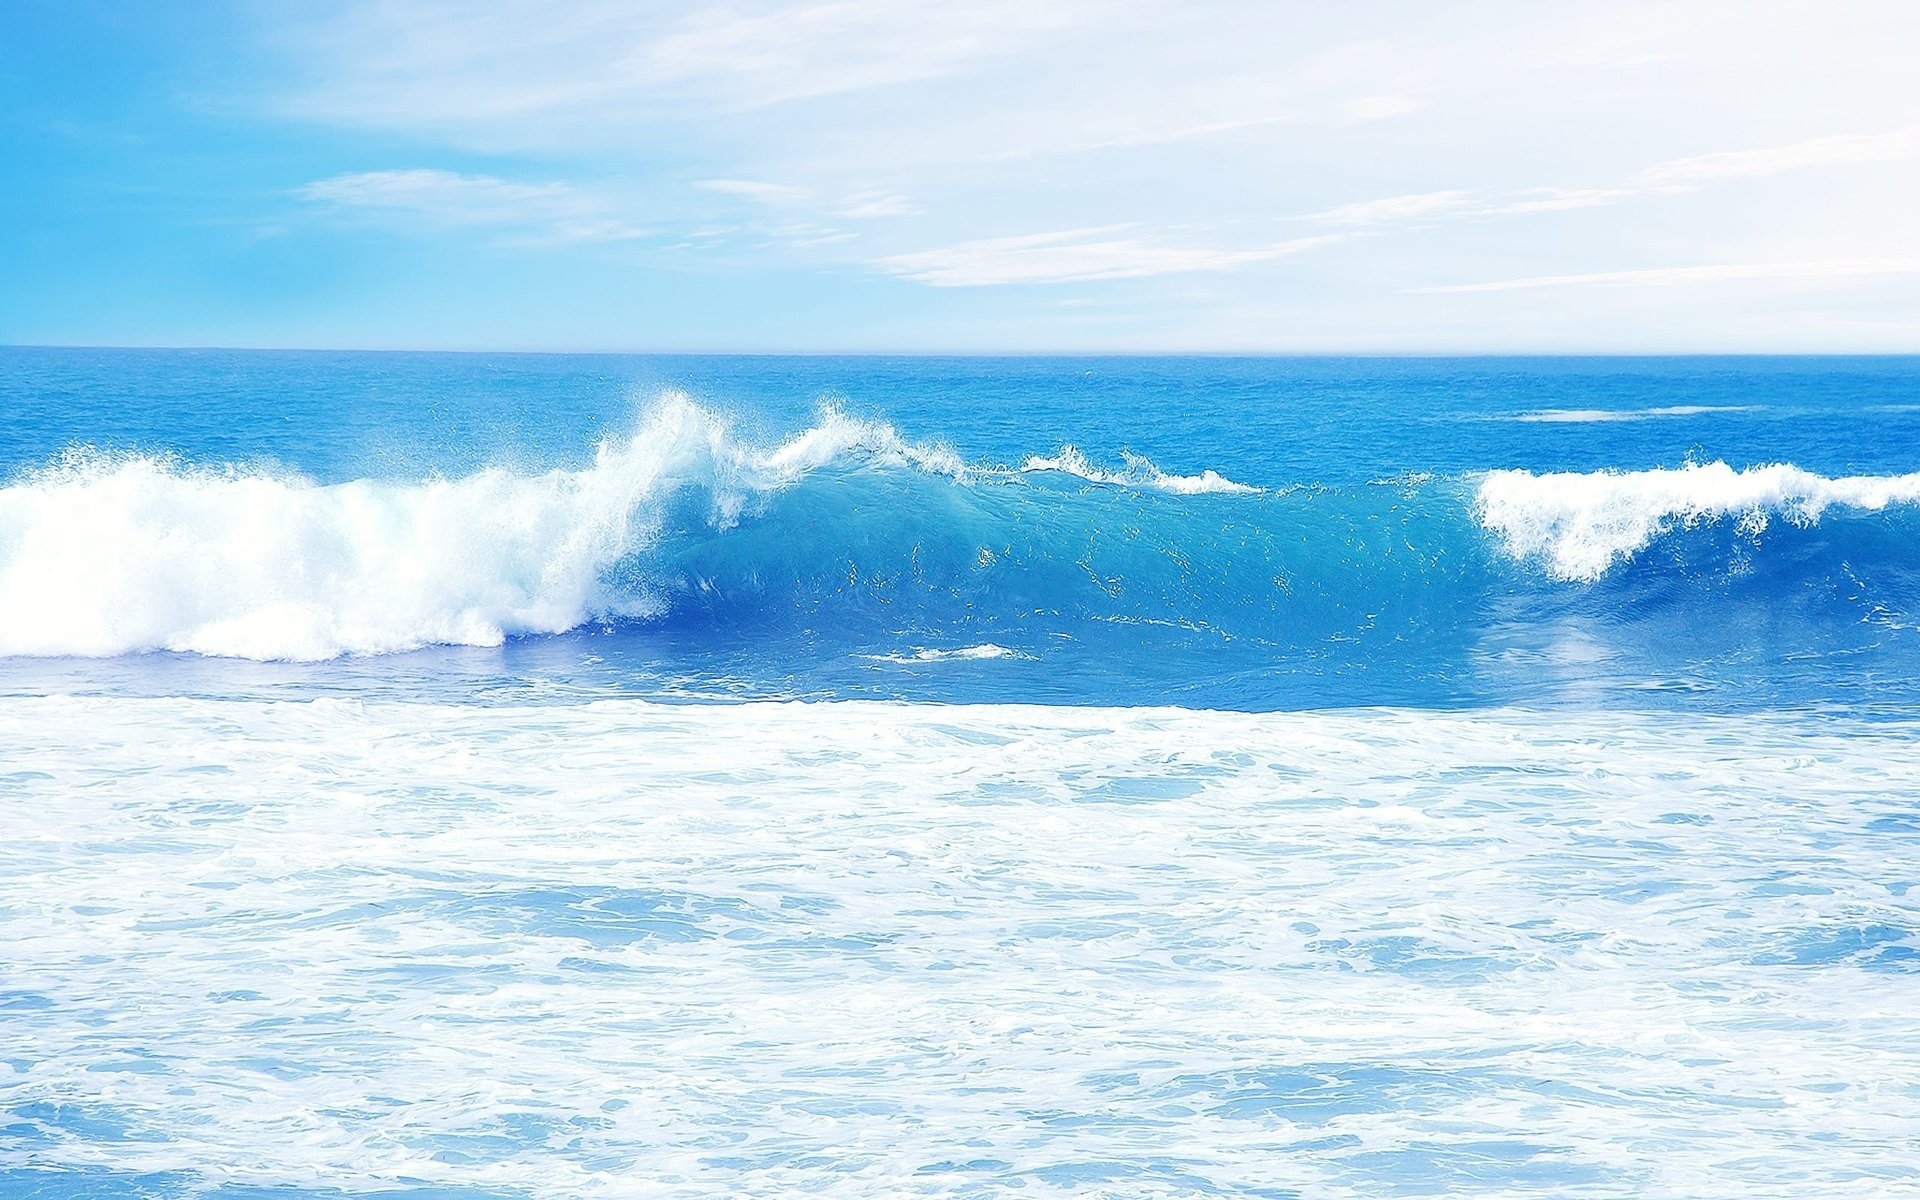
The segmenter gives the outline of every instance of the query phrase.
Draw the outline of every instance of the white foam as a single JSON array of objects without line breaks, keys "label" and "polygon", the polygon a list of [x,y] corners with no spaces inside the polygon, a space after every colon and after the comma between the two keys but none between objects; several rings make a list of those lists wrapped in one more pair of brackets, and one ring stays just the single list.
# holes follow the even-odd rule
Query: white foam
[{"label": "white foam", "polygon": [[1920,1063],[1912,857],[1920,776],[1914,725],[1764,717],[1359,713],[1241,715],[1158,710],[882,705],[480,707],[53,698],[0,700],[0,1192],[115,1195],[285,1188],[319,1196],[428,1188],[560,1200],[734,1196],[1392,1196],[1891,1197],[1920,1172],[1912,1089]]},{"label": "white foam", "polygon": [[950,661],[974,661],[1004,659],[1026,659],[1032,656],[991,642],[958,648],[920,648],[911,652],[863,656],[875,661],[882,661],[900,664],[915,664]]},{"label": "white foam", "polygon": [[1248,494],[1261,493],[1264,489],[1231,480],[1209,468],[1196,475],[1168,474],[1144,456],[1122,451],[1124,467],[1117,471],[1096,467],[1074,446],[1066,445],[1054,456],[1032,456],[1021,469],[1025,472],[1059,472],[1097,483],[1188,495],[1217,493]]},{"label": "white foam", "polygon": [[713,525],[724,529],[760,499],[837,460],[912,467],[958,477],[966,467],[949,450],[907,443],[889,427],[826,411],[815,427],[766,450],[737,441],[724,420],[677,395],[653,406],[626,441],[603,443],[589,468],[534,473],[492,468],[460,479],[323,485],[281,472],[201,469],[160,458],[77,453],[0,490],[0,655],[105,655],[160,649],[264,659],[310,659],[405,650],[431,644],[491,645],[517,634],[562,632],[594,617],[649,614],[659,605],[643,588],[612,594],[600,582],[606,567],[647,546],[657,533],[663,500],[685,488],[708,493]]},{"label": "white foam", "polygon": [[1709,464],[1633,472],[1551,473],[1511,470],[1489,472],[1479,483],[1476,499],[1477,516],[1514,557],[1542,559],[1555,577],[1590,582],[1670,530],[1731,517],[1748,533],[1759,533],[1774,518],[1810,525],[1831,507],[1865,512],[1920,502],[1920,475],[1824,477],[1786,464],[1735,470],[1721,461]]},{"label": "white foam", "polygon": [[1550,409],[1521,413],[1506,419],[1524,423],[1599,423],[1637,421],[1671,417],[1682,417],[1724,413],[1754,411],[1757,406],[1745,405],[1678,405],[1625,410],[1609,409]]}]

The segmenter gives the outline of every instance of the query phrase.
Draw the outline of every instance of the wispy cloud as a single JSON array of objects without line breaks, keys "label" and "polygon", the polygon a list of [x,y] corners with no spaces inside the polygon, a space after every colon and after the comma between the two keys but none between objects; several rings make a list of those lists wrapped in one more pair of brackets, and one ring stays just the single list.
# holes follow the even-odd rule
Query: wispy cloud
[{"label": "wispy cloud", "polygon": [[705,191],[734,196],[770,204],[788,204],[806,199],[809,194],[807,189],[790,185],[761,181],[719,178],[695,181],[694,187]]},{"label": "wispy cloud", "polygon": [[563,183],[522,183],[484,175],[464,175],[438,169],[409,169],[346,173],[310,183],[295,190],[295,195],[317,204],[427,222],[432,225],[492,229],[518,233],[526,240],[558,243],[631,240],[647,234],[616,217],[608,203]]},{"label": "wispy cloud", "polygon": [[647,46],[643,60],[648,75],[661,82],[702,83],[721,88],[739,105],[750,107],[911,82],[948,74],[967,64],[1022,48],[1038,37],[1060,32],[1096,15],[1096,6],[1080,1],[1036,5],[1022,0],[981,0],[963,5],[934,0],[827,0],[748,11],[729,6],[698,7],[675,28]]},{"label": "wispy cloud", "polygon": [[919,205],[901,195],[870,190],[854,193],[843,198],[834,212],[838,216],[856,219],[871,219],[917,215],[924,211]]},{"label": "wispy cloud", "polygon": [[[1645,313],[1595,317],[1579,289],[1710,277],[1669,263],[1844,264],[1909,241],[1920,173],[1910,47],[1920,32],[1920,6],[1869,0],[1842,22],[1805,0],[1763,0],[1768,20],[1730,2],[1443,6],[1388,0],[1378,9],[1236,0],[941,4],[934,0],[734,0],[680,7],[615,0],[340,0],[324,7],[252,4],[284,91],[232,98],[234,106],[325,125],[330,144],[371,134],[370,155],[404,144],[443,147],[430,162],[488,172],[404,188],[316,184],[310,201],[400,230],[477,229],[495,242],[630,237],[642,218],[677,272],[715,271],[713,294],[767,272],[801,273],[834,304],[804,318],[940,341],[969,320],[983,343],[1065,345],[1039,307],[1080,295],[1170,339],[1482,346],[1670,337],[1715,344],[1856,301],[1824,281],[1721,289],[1701,312],[1661,324]],[[1507,325],[1463,322],[1457,304],[1406,297],[1404,288],[1483,280],[1540,300]],[[1084,284],[999,304],[992,285]],[[906,296],[880,278],[976,294]],[[640,271],[656,259],[620,255]]]},{"label": "wispy cloud", "polygon": [[1920,131],[1910,129],[1885,133],[1831,135],[1773,147],[1707,154],[1674,160],[1641,169],[1619,185],[1575,189],[1543,188],[1514,192],[1446,190],[1387,197],[1342,205],[1307,215],[1304,219],[1344,225],[1380,225],[1442,219],[1478,218],[1598,208],[1650,195],[1689,193],[1719,182],[1766,177],[1807,169],[1893,161],[1920,155]]},{"label": "wispy cloud", "polygon": [[1411,294],[1445,294],[1512,291],[1576,287],[1648,287],[1764,280],[1834,280],[1920,274],[1920,256],[1898,256],[1882,258],[1797,262],[1713,264],[1530,277],[1409,289]]},{"label": "wispy cloud", "polygon": [[1722,180],[1761,177],[1812,168],[1898,160],[1920,154],[1920,130],[1909,129],[1877,134],[1843,134],[1810,139],[1781,146],[1707,154],[1664,163],[1637,173],[1630,186],[1641,189],[1688,188]]},{"label": "wispy cloud", "polygon": [[1473,200],[1474,193],[1464,190],[1446,190],[1395,196],[1339,206],[1310,215],[1309,219],[1344,225],[1370,225],[1414,220],[1457,211],[1469,205]]},{"label": "wispy cloud", "polygon": [[815,0],[798,3],[744,3],[674,8],[615,0],[501,0],[478,6],[455,0],[347,0],[291,33],[331,67],[292,99],[296,112],[373,125],[469,126],[533,118],[550,124],[582,116],[603,127],[644,125],[659,117],[660,102],[683,101],[740,111],[936,78],[1015,52],[1100,15],[1090,0],[1042,4],[1011,0],[950,4],[929,0]]},{"label": "wispy cloud", "polygon": [[1276,244],[1240,249],[1178,245],[1110,235],[1124,231],[1128,226],[1112,226],[970,241],[943,248],[881,258],[876,265],[889,274],[939,287],[973,287],[1012,284],[1051,284],[1135,278],[1226,270],[1294,254],[1345,239],[1340,235],[1302,238]]}]

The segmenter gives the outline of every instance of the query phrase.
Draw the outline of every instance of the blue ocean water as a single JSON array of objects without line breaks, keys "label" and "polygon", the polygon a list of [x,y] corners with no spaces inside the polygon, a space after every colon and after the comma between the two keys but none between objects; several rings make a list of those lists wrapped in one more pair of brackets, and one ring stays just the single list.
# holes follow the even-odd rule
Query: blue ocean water
[{"label": "blue ocean water", "polygon": [[1,647],[12,687],[266,693],[347,690],[466,699],[612,695],[1148,703],[1234,709],[1620,702],[1719,709],[1910,703],[1920,652],[1920,359],[1123,359],[665,358],[6,349],[1,355]]},{"label": "blue ocean water", "polygon": [[1920,359],[878,359],[263,353],[8,348],[0,362],[0,1198],[576,1200],[583,1197],[1920,1197]]}]

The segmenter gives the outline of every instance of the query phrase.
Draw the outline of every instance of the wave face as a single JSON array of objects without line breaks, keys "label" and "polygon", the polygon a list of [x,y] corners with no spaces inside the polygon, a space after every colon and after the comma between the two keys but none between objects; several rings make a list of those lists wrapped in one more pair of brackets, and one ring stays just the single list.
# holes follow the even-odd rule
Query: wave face
[{"label": "wave face", "polygon": [[755,440],[684,395],[668,395],[579,467],[542,470],[489,467],[447,479],[315,481],[288,471],[79,450],[0,489],[0,656],[119,656],[154,650],[258,660],[324,661],[447,646],[490,647],[573,631],[595,638],[594,659],[644,660],[653,676],[725,674],[755,692],[918,694],[944,671],[967,698],[1166,699],[1258,707],[1325,698],[1327,680],[1366,678],[1370,694],[1398,699],[1508,694],[1526,680],[1614,677],[1649,686],[1707,678],[1760,685],[1795,661],[1871,663],[1881,677],[1905,674],[1920,616],[1920,474],[1830,477],[1783,465],[1737,470],[1721,462],[1642,471],[1456,473],[1326,487],[1240,479],[1214,468],[1175,474],[1136,454],[1102,466],[1071,446],[1002,464],[974,460],[829,408],[792,437]]}]

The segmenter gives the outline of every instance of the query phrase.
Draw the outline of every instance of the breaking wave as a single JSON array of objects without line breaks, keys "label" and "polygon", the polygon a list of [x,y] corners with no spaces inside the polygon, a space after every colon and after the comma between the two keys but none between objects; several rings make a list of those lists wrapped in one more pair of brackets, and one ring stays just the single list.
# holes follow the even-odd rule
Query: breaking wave
[{"label": "breaking wave", "polygon": [[1212,470],[1177,475],[1135,454],[1102,468],[1071,446],[1013,467],[965,461],[945,446],[908,440],[890,426],[827,410],[801,434],[765,445],[741,438],[723,417],[675,395],[647,410],[630,437],[604,442],[585,466],[539,472],[498,467],[457,478],[323,483],[275,470],[77,451],[0,489],[0,656],[111,656],[157,649],[260,659],[315,660],[448,644],[483,646],[597,624],[686,631],[777,629],[844,654],[892,663],[1036,659],[1039,646],[1072,643],[1121,654],[1148,630],[1234,651],[1245,668],[1338,645],[1381,644],[1404,657],[1440,640],[1464,645],[1500,621],[1544,620],[1580,603],[1618,613],[1657,603],[1710,623],[1738,613],[1794,611],[1812,622],[1920,622],[1920,475],[1828,478],[1786,465],[1737,470],[1721,462],[1650,471],[1542,474],[1505,470],[1464,478],[1420,475],[1345,489],[1238,482]]}]

